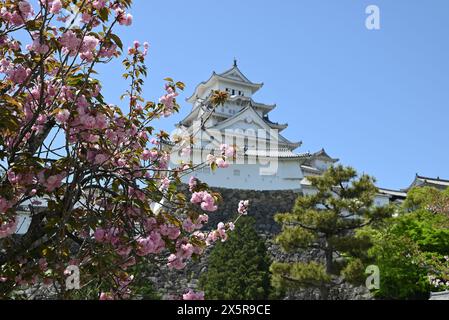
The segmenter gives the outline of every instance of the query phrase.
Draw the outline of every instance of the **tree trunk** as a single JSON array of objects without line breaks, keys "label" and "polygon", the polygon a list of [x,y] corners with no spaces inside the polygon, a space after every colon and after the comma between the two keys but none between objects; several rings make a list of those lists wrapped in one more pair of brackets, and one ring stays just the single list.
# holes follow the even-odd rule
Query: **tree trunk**
[{"label": "tree trunk", "polygon": [[325,251],[325,257],[326,273],[329,275],[331,275],[333,271],[333,252],[332,248],[328,246],[326,250]]},{"label": "tree trunk", "polygon": [[[324,250],[325,256],[325,263],[326,271],[327,275],[331,276],[333,272],[333,248],[331,247],[327,241],[326,242],[326,249]],[[329,298],[329,294],[330,288],[329,284],[325,283],[322,283],[324,284],[320,287],[321,299],[324,300],[328,300]]]},{"label": "tree trunk", "polygon": [[329,286],[325,283],[324,282],[320,288],[320,295],[321,300],[328,300],[329,298]]}]

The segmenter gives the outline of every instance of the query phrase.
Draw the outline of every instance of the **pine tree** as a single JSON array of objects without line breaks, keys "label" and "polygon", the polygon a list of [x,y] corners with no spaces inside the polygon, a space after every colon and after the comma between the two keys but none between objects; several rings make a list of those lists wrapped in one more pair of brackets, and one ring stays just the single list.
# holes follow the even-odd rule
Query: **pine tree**
[{"label": "pine tree", "polygon": [[242,217],[238,222],[234,231],[231,232],[229,238],[226,242],[217,244],[213,249],[208,260],[208,270],[200,277],[200,286],[205,292],[206,298],[210,300],[255,300],[268,299],[270,292],[270,275],[269,270],[270,262],[264,241],[257,233],[254,227],[254,219],[251,217]]},{"label": "pine tree", "polygon": [[378,189],[374,186],[375,179],[367,175],[358,176],[356,171],[349,167],[338,166],[329,168],[321,177],[307,177],[315,191],[312,195],[303,195],[298,198],[291,213],[277,214],[274,219],[282,225],[282,231],[276,240],[286,252],[293,252],[299,250],[305,250],[318,249],[324,256],[323,261],[288,263],[274,262],[271,267],[273,275],[272,283],[277,289],[319,288],[322,299],[328,299],[330,289],[336,278],[346,271],[344,267],[350,269],[355,266],[346,262],[346,267],[336,262],[336,256],[343,256],[350,257],[356,252],[365,251],[370,242],[365,239],[355,237],[354,231],[364,226],[369,225],[391,215],[393,210],[389,207],[374,207],[374,199]]}]

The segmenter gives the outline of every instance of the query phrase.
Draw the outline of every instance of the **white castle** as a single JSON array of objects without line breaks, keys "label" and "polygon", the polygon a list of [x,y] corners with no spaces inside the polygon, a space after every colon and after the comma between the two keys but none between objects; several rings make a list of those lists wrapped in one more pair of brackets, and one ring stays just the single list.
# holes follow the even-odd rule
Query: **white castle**
[{"label": "white castle", "polygon": [[[204,162],[208,154],[213,153],[217,154],[219,145],[224,144],[236,146],[238,151],[235,161],[227,168],[214,171],[207,167],[194,173],[198,178],[212,186],[237,189],[266,190],[303,190],[308,188],[309,184],[306,177],[312,175],[319,175],[338,160],[328,155],[324,149],[314,153],[296,153],[295,150],[301,146],[302,142],[291,142],[280,133],[287,128],[289,124],[280,124],[269,120],[269,114],[277,105],[257,102],[252,98],[262,87],[264,83],[253,83],[240,71],[235,60],[233,67],[225,72],[219,74],[214,72],[208,80],[199,84],[191,97],[186,101],[192,104],[192,110],[176,127],[189,132],[194,137],[192,146],[195,163]],[[224,105],[211,109],[209,102],[212,92],[217,90],[226,91],[229,97]]]},{"label": "white castle", "polygon": [[[323,149],[313,153],[295,153],[303,142],[293,142],[284,137],[281,133],[289,125],[274,122],[269,119],[269,114],[277,105],[257,102],[252,97],[263,87],[263,83],[253,83],[241,72],[235,59],[232,68],[222,73],[213,72],[209,79],[199,84],[192,95],[186,101],[193,105],[190,113],[181,121],[177,124],[177,128],[190,134],[192,138],[190,146],[195,164],[206,162],[207,155],[220,153],[219,146],[223,144],[237,146],[237,157],[228,168],[213,171],[207,166],[194,172],[194,176],[214,187],[248,190],[293,190],[307,194],[315,193],[307,177],[320,175],[339,160],[331,156]],[[375,204],[381,206],[391,202],[402,201],[406,198],[408,189],[394,190],[379,188],[379,192],[375,200]],[[210,100],[212,93],[217,90],[227,92],[229,97],[223,105],[215,108],[211,107]],[[188,178],[184,177],[183,182],[187,182]]]}]

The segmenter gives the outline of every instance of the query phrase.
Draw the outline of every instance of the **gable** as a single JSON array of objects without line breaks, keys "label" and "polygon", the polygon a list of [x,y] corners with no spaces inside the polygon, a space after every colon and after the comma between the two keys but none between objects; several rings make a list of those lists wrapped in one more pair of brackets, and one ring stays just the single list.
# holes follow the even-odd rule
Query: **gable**
[{"label": "gable", "polygon": [[265,131],[270,132],[270,128],[268,124],[260,117],[254,109],[250,107],[247,107],[232,117],[217,124],[214,128],[220,130],[233,129],[240,128],[237,126],[241,125],[241,128],[253,128],[267,130]]},{"label": "gable", "polygon": [[250,81],[240,72],[236,69],[235,68],[223,74],[221,74],[221,76],[227,78],[238,81],[250,83]]}]

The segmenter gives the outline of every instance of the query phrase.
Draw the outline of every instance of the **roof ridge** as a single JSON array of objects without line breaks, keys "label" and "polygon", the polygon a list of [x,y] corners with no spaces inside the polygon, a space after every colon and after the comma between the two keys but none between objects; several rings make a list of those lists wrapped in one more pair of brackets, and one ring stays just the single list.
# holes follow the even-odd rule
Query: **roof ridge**
[{"label": "roof ridge", "polygon": [[416,176],[418,179],[431,180],[446,182],[449,182],[449,180],[445,179],[442,179],[438,177],[435,178],[423,176],[418,175]]}]

